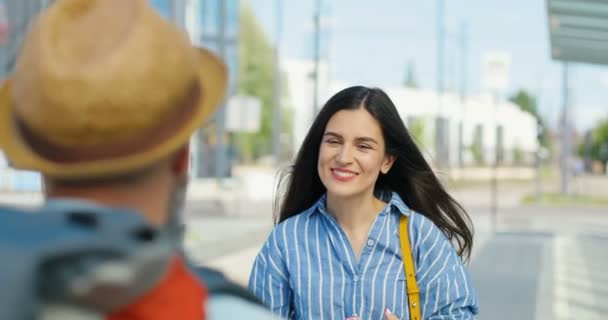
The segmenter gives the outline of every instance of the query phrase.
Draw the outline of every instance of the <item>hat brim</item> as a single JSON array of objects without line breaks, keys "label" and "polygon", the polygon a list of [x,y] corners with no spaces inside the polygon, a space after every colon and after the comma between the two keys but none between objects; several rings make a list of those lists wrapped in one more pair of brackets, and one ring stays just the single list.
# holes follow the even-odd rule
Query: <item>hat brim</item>
[{"label": "hat brim", "polygon": [[199,74],[202,96],[197,110],[187,122],[169,138],[146,151],[110,159],[70,163],[60,163],[49,160],[41,156],[29,146],[17,129],[15,124],[14,109],[11,93],[11,79],[6,80],[0,89],[0,146],[11,166],[20,169],[36,171],[49,176],[68,179],[89,178],[118,175],[146,167],[167,156],[188,142],[193,133],[203,125],[205,121],[209,119],[220,105],[225,95],[228,79],[227,69],[223,62],[208,50],[196,48],[200,62]]}]

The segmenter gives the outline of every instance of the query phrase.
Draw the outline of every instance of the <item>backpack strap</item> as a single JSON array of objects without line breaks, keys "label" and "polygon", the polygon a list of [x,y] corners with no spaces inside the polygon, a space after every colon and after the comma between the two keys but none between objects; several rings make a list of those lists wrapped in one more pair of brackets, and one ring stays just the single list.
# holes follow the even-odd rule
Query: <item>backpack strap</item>
[{"label": "backpack strap", "polygon": [[403,260],[404,270],[406,278],[406,284],[410,317],[411,320],[421,320],[420,309],[420,299],[419,290],[415,275],[415,267],[409,238],[408,225],[408,219],[406,215],[401,215],[399,225],[399,234]]},{"label": "backpack strap", "polygon": [[228,295],[238,297],[251,303],[266,307],[258,298],[249,291],[241,286],[231,281],[220,271],[206,267],[197,266],[193,268],[193,271],[206,286],[211,297],[215,295]]}]

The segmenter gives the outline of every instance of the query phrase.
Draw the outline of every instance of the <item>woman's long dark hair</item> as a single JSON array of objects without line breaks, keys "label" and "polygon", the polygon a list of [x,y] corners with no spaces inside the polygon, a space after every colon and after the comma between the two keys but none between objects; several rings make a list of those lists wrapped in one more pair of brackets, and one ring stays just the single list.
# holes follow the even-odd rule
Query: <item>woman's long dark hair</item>
[{"label": "woman's long dark hair", "polygon": [[[320,111],[303,142],[294,164],[281,173],[275,203],[275,210],[280,209],[276,224],[302,212],[312,206],[326,191],[317,172],[317,166],[320,144],[327,124],[332,116],[340,110],[364,108],[379,122],[385,142],[387,154],[395,156],[395,162],[387,174],[381,174],[377,180],[375,189],[395,191],[411,209],[427,217],[437,225],[450,240],[455,241],[458,247],[458,254],[466,260],[470,257],[473,238],[472,223],[464,208],[449,195],[435,175],[409,134],[395,106],[386,93],[379,89],[356,86],[341,90],[329,100]],[[283,186],[286,191],[280,197]]]}]

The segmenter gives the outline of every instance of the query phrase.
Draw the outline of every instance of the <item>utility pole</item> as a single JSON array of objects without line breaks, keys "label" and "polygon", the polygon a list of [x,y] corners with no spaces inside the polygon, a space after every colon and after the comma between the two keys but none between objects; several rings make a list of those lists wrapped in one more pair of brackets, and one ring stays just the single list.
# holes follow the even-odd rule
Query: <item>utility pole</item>
[{"label": "utility pole", "polygon": [[282,0],[276,0],[276,34],[274,56],[274,83],[273,106],[273,112],[272,141],[274,160],[274,166],[279,166],[281,159],[281,86],[280,55],[282,20]]},{"label": "utility pole", "polygon": [[542,177],[541,173],[543,156],[542,157],[541,151],[543,147],[541,143],[542,141],[542,137],[544,130],[543,126],[540,120],[541,119],[537,119],[537,141],[538,145],[535,154],[535,160],[536,176],[535,193],[537,202],[540,202],[542,195]]},{"label": "utility pole", "polygon": [[570,131],[569,114],[568,110],[570,102],[569,91],[569,66],[568,62],[563,62],[562,87],[562,119],[561,152],[561,192],[563,195],[567,195],[569,190],[569,176],[570,172],[569,169],[570,147],[571,149],[570,142],[571,135]]},{"label": "utility pole", "polygon": [[491,176],[490,215],[490,225],[491,233],[493,234],[497,232],[498,216],[498,179],[497,179],[499,160],[499,126],[497,114],[498,114],[498,107],[499,101],[498,90],[495,90],[493,94],[493,114],[494,138],[494,151],[492,169]]},{"label": "utility pole", "polygon": [[464,145],[464,140],[466,109],[466,104],[467,82],[468,78],[467,73],[467,44],[468,40],[467,33],[467,23],[462,21],[461,28],[460,46],[461,48],[461,73],[460,88],[461,110],[461,120],[459,128],[459,143],[458,156],[459,166],[462,168],[464,165],[464,159],[463,155],[465,146]]},{"label": "utility pole", "polygon": [[320,49],[320,30],[321,8],[321,0],[316,0],[315,3],[313,22],[314,24],[314,69],[313,74],[314,78],[313,89],[313,120],[319,111],[319,71]]},{"label": "utility pole", "polygon": [[[216,116],[216,133],[217,141],[215,153],[215,178],[221,178],[225,176],[227,171],[226,169],[228,164],[226,142],[226,108],[224,103],[218,110]],[[218,37],[218,51],[219,55],[222,59],[226,59],[226,1],[219,1],[218,12],[217,11],[218,17],[219,28]]]},{"label": "utility pole", "polygon": [[442,166],[444,163],[444,147],[445,149],[444,133],[443,108],[442,103],[444,87],[444,11],[444,7],[445,5],[444,0],[437,0],[437,69],[437,92],[438,104],[435,133],[436,132],[435,144],[436,152],[436,162],[438,166]]}]

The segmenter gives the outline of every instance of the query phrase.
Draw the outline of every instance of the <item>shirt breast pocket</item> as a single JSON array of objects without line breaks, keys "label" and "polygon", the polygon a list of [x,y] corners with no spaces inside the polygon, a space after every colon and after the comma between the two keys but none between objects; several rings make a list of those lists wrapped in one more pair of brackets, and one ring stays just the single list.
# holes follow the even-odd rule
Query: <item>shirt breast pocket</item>
[{"label": "shirt breast pocket", "polygon": [[397,275],[396,279],[390,289],[389,288],[390,292],[386,292],[386,304],[383,308],[388,308],[400,319],[408,319],[409,313],[407,309],[408,308],[407,301],[408,303],[407,292],[407,281],[405,276],[402,272]]}]

